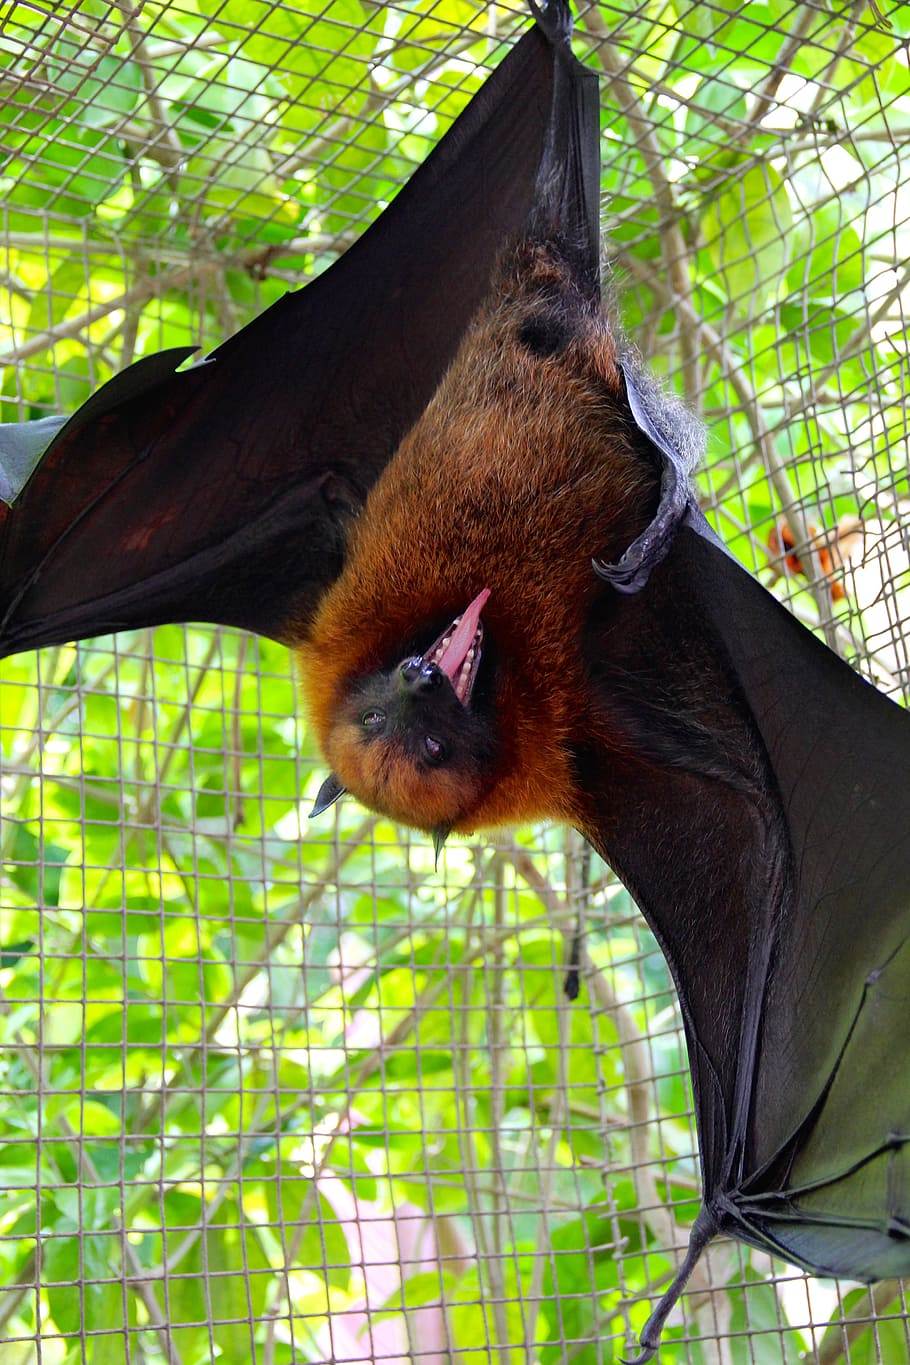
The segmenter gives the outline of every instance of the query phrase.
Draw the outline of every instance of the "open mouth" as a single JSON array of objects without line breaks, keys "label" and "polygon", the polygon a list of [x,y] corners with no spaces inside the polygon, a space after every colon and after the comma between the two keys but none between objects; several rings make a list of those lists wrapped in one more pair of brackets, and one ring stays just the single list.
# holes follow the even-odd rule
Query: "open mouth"
[{"label": "open mouth", "polygon": [[456,617],[437,639],[424,656],[426,662],[435,664],[449,679],[459,701],[465,706],[469,704],[481,660],[484,628],[479,616],[490,594],[489,589],[484,589],[472,602],[463,614]]}]

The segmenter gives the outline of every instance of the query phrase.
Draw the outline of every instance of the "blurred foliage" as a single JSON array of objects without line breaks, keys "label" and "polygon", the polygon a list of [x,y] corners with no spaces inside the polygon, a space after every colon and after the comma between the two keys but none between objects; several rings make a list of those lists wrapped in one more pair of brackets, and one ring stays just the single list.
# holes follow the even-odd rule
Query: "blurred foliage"
[{"label": "blurred foliage", "polygon": [[[284,650],[229,633],[168,628],[4,661],[0,675],[3,882],[0,912],[0,1339],[6,1362],[308,1362],[381,1358],[606,1362],[620,1358],[674,1265],[669,1249],[696,1213],[698,1172],[681,1028],[665,965],[628,899],[571,835],[547,829],[446,851],[438,876],[426,843],[347,804],[312,829],[305,816],[318,781]],[[900,523],[907,504],[905,275],[910,215],[899,155],[910,134],[907,10],[796,6],[785,0],[688,8],[649,1],[630,11],[606,4],[580,14],[576,48],[603,71],[605,220],[627,328],[708,423],[704,493],[740,558],[788,588],[802,617],[895,692],[908,676],[896,637],[876,613],[884,577],[846,570],[848,595],[835,605],[828,581],[794,577],[768,540],[777,513],[831,530],[845,512],[865,518],[873,552]],[[1,416],[12,421],[72,407],[134,356],[192,339],[208,349],[283,292],[324,268],[387,202],[456,115],[523,22],[521,8],[426,0],[384,6],[359,0],[150,0],[141,6],[85,0],[76,7],[0,4],[0,95],[4,102]],[[663,1365],[769,1365],[817,1350],[818,1361],[910,1360],[894,1287],[874,1302],[882,1323],[869,1328],[866,1290],[844,1299],[741,1249],[719,1248],[709,1265],[714,1295],[692,1293],[666,1333]],[[586,925],[582,999],[569,1007],[561,985],[577,918]],[[898,546],[888,583],[907,582],[906,552]]]}]

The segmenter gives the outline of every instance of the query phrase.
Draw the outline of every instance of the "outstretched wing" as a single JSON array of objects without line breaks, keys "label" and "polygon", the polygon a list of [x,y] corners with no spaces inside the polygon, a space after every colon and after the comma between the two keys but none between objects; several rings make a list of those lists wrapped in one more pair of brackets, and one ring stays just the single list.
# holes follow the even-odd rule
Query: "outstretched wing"
[{"label": "outstretched wing", "polygon": [[732,1203],[730,1226],[814,1271],[869,1281],[910,1272],[910,1069],[906,1039],[910,991],[910,717],[862,680],[799,624],[745,574],[703,544],[698,547],[709,588],[708,614],[726,647],[766,749],[790,846],[789,890],[776,925],[765,982],[755,1005],[759,1018],[742,1151],[721,1194]]},{"label": "outstretched wing", "polygon": [[[910,1061],[905,1040],[910,998],[910,716],[857,676],[725,553],[690,499],[654,539],[646,584],[627,596],[605,590],[592,617],[586,653],[598,707],[618,736],[616,752],[579,755],[591,807],[585,832],[626,881],[662,945],[677,986],[685,1025],[696,1104],[705,1201],[686,1263],[642,1334],[643,1362],[655,1351],[664,1321],[703,1245],[716,1232],[726,1232],[818,1272],[865,1280],[910,1274]],[[665,441],[664,459],[685,473]]]},{"label": "outstretched wing", "polygon": [[133,626],[191,619],[237,625],[282,639],[295,639],[343,560],[344,525],[436,388],[488,286],[500,249],[526,222],[550,130],[556,49],[547,33],[564,5],[556,2],[511,51],[397,198],[348,253],[305,289],[287,295],[200,364],[176,372],[191,352],[173,351],[141,360],[100,390],[58,431],[55,422],[0,428],[0,492],[15,504],[0,507],[0,654]]}]

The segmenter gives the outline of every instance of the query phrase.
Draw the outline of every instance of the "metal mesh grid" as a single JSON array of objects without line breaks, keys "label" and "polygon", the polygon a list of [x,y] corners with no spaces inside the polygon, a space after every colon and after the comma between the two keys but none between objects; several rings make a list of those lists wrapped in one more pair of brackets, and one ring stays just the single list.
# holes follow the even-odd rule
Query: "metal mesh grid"
[{"label": "metal mesh grid", "polygon": [[[437,875],[425,842],[347,803],[314,834],[304,815],[319,778],[284,650],[228,632],[168,628],[4,661],[0,675],[3,882],[0,915],[0,1343],[9,1362],[562,1361],[616,1360],[670,1274],[698,1202],[695,1138],[678,1014],[663,960],[626,895],[572,834],[551,827],[448,848]],[[725,540],[833,645],[895,696],[910,685],[903,619],[907,616],[906,274],[909,190],[900,155],[910,133],[906,10],[754,1],[745,7],[602,4],[580,12],[577,48],[603,71],[605,220],[621,310],[640,347],[704,415],[710,434],[703,488]],[[3,100],[2,415],[7,421],[72,407],[134,355],[193,339],[208,347],[343,250],[419,162],[523,23],[522,8],[453,0],[380,6],[351,0],[190,0],[65,4],[0,3],[0,94]],[[699,1270],[661,1348],[663,1362],[909,1361],[901,1291],[817,1282],[741,1247],[720,1243]],[[582,999],[570,1007],[561,991],[569,943],[579,920],[585,925]],[[780,545],[782,515],[796,544],[788,563]]]}]

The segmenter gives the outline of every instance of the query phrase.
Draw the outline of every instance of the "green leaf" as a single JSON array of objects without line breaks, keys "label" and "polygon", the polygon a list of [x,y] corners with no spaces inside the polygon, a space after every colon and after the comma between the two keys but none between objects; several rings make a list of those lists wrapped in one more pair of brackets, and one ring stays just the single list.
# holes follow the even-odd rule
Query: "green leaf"
[{"label": "green leaf", "polygon": [[43,1243],[42,1276],[52,1317],[59,1331],[65,1333],[115,1331],[123,1326],[123,1298],[120,1267],[120,1233],[97,1235],[86,1233],[79,1237],[50,1237]]},{"label": "green leaf", "polygon": [[779,291],[788,264],[792,213],[785,183],[781,175],[769,164],[744,170],[742,175],[726,184],[702,215],[701,234],[713,265],[733,306],[750,317]]},{"label": "green leaf", "polygon": [[85,48],[78,48],[68,39],[51,45],[48,66],[48,75],[57,89],[73,94],[73,100],[65,106],[66,111],[86,127],[100,129],[115,123],[132,113],[140,102],[142,91],[141,71],[136,63]]},{"label": "green leaf", "polygon": [[39,839],[26,824],[16,823],[13,836],[7,845],[7,855],[10,859],[9,874],[14,883],[20,887],[37,906],[54,907],[58,905],[62,868],[69,856],[69,849],[43,838]]},{"label": "green leaf", "polygon": [[822,206],[800,224],[794,238],[794,258],[787,275],[788,289],[801,298],[807,296],[837,304],[845,294],[862,289],[865,281],[864,250],[859,234],[846,219],[846,211],[839,202]]}]

